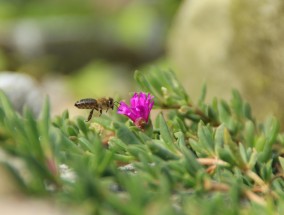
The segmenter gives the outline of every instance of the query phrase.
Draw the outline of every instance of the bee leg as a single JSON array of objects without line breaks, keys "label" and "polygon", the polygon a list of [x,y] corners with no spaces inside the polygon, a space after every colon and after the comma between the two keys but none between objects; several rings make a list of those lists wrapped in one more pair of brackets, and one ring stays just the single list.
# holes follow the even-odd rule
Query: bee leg
[{"label": "bee leg", "polygon": [[88,118],[86,122],[89,122],[91,120],[93,113],[94,109],[92,109],[89,114]]},{"label": "bee leg", "polygon": [[99,109],[100,115],[99,116],[103,115],[102,114],[102,109]]}]

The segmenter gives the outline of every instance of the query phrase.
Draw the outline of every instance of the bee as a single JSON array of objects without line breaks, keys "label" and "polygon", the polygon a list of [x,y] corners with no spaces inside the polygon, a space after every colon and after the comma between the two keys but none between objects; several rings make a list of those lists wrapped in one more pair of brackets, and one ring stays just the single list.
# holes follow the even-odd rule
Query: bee
[{"label": "bee", "polygon": [[93,115],[94,110],[99,111],[101,116],[103,110],[106,110],[107,113],[108,109],[113,109],[117,102],[113,100],[114,99],[110,97],[108,98],[101,98],[97,99],[89,98],[82,99],[76,102],[75,105],[77,108],[82,109],[91,109],[88,118],[86,122],[90,121]]}]

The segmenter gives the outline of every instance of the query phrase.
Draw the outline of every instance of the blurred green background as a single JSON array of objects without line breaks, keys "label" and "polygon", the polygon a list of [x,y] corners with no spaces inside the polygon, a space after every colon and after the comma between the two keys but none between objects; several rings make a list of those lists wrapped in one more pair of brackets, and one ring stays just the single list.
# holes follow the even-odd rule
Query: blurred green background
[{"label": "blurred green background", "polygon": [[[77,110],[73,107],[74,101],[87,97],[118,96],[127,98],[128,94],[135,89],[133,78],[134,71],[153,63],[161,64],[166,63],[164,59],[167,36],[174,17],[181,2],[177,0],[155,0],[151,1],[143,0],[136,1],[122,0],[60,0],[44,0],[40,1],[34,0],[0,0],[0,71],[25,74],[35,79],[34,88],[26,91],[39,90],[43,96],[47,93],[51,98],[54,115],[59,113],[68,108],[73,115]],[[18,82],[24,82],[21,77],[9,79],[5,73],[8,84],[6,82],[1,86],[11,85],[14,91],[9,94],[22,93],[22,88],[17,93],[13,86]],[[30,106],[34,106],[33,102],[41,102],[40,96],[33,98]],[[3,82],[4,77],[0,76]]]},{"label": "blurred green background", "polygon": [[138,0],[134,1],[126,0],[40,0],[0,0],[0,71],[27,74],[35,80],[25,82],[34,84],[30,90],[14,83],[24,83],[22,77],[4,78],[0,75],[0,89],[4,88],[12,101],[24,100],[16,106],[20,110],[25,101],[37,111],[45,94],[51,97],[54,115],[68,108],[72,115],[81,113],[73,105],[79,98],[109,96],[128,100],[130,92],[137,90],[132,76],[135,70],[147,70],[152,67],[174,70],[194,101],[197,101],[202,85],[206,83],[208,90],[207,102],[211,102],[214,97],[229,99],[233,88],[238,89],[245,98],[251,103],[257,118],[262,120],[270,114],[276,114],[283,123],[284,119],[283,108],[284,78],[284,4],[282,0],[269,1],[225,0]]}]

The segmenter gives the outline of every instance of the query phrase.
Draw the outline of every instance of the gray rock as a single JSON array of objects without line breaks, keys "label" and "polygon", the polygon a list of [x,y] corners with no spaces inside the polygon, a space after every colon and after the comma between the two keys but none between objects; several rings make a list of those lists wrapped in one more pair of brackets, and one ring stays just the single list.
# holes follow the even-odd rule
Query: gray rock
[{"label": "gray rock", "polygon": [[29,76],[25,74],[16,73],[10,72],[4,72],[0,73],[0,90],[2,90],[7,96],[16,110],[21,113],[25,105],[31,109],[36,116],[39,115],[43,102],[44,98],[41,91],[40,87],[38,86],[37,85],[36,81]]},{"label": "gray rock", "polygon": [[284,92],[284,39],[284,1],[280,0],[266,1],[248,0],[233,0],[229,1],[225,0],[186,0],[182,5],[175,22],[169,42],[169,49],[170,57],[180,74],[181,79],[195,102],[199,94],[202,83],[206,81],[208,88],[208,94],[210,99],[215,96],[221,97],[226,99],[230,97],[232,88],[238,89],[252,105],[255,112],[259,119],[270,113],[275,113],[284,120],[284,114],[281,110],[284,104],[284,97],[282,96]]}]

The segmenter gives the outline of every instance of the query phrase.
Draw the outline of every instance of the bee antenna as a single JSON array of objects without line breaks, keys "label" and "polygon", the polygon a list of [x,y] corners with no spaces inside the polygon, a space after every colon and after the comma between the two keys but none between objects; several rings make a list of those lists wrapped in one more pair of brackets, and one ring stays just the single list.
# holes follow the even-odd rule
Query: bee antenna
[{"label": "bee antenna", "polygon": [[118,109],[119,102],[115,101],[114,100],[114,104]]}]

